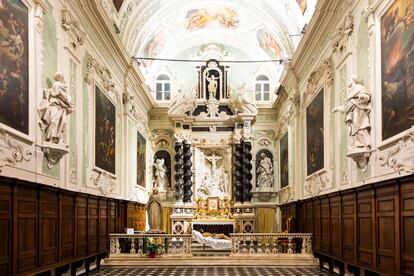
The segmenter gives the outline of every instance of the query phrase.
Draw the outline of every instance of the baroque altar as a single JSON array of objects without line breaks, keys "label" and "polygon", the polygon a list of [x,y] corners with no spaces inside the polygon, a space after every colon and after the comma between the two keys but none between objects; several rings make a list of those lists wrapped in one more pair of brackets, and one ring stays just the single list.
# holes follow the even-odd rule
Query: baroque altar
[{"label": "baroque altar", "polygon": [[197,67],[199,79],[198,84],[191,95],[180,94],[174,98],[168,112],[169,119],[174,127],[173,134],[175,141],[174,145],[175,199],[171,215],[172,231],[177,234],[190,233],[193,228],[193,224],[199,225],[201,220],[205,223],[212,222],[217,225],[231,225],[231,232],[250,233],[254,231],[255,218],[253,206],[251,200],[253,196],[252,191],[252,127],[257,114],[257,108],[246,96],[246,91],[244,85],[235,91],[227,82],[227,71],[228,67],[221,65],[219,61],[213,59],[208,61],[205,65]]}]

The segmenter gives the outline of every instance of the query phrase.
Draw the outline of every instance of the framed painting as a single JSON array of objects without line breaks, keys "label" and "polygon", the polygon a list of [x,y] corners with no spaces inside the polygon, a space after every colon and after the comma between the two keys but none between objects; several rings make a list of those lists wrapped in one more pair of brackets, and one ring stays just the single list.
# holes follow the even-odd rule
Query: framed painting
[{"label": "framed painting", "polygon": [[4,0],[0,2],[0,23],[0,56],[0,123],[4,124],[25,134],[29,134],[29,88],[28,65],[28,8],[19,0]]},{"label": "framed painting", "polygon": [[217,212],[219,207],[219,198],[217,197],[208,197],[207,200],[207,211],[209,214],[213,214]]},{"label": "framed painting", "polygon": [[289,163],[288,142],[288,133],[287,133],[281,138],[280,143],[280,178],[281,188],[287,187],[289,184]]},{"label": "framed painting", "polygon": [[410,128],[414,123],[414,54],[412,45],[414,40],[414,6],[412,0],[396,0],[387,10],[381,19],[381,64],[382,86],[382,139],[385,140],[402,132]]},{"label": "framed painting", "polygon": [[307,155],[307,175],[310,175],[324,168],[324,92],[322,89],[309,105],[306,110],[306,133]]},{"label": "framed painting", "polygon": [[115,133],[116,119],[116,107],[107,97],[96,84],[95,86],[95,166],[110,173],[115,174],[115,153],[116,137]]},{"label": "framed painting", "polygon": [[146,141],[144,137],[138,132],[137,133],[137,185],[141,186],[142,187],[146,187]]}]

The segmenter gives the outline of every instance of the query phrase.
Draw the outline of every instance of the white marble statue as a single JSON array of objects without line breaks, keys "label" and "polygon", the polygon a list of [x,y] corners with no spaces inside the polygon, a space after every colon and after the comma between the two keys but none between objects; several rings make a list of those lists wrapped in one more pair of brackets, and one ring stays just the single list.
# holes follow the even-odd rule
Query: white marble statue
[{"label": "white marble statue", "polygon": [[162,191],[166,190],[169,184],[168,178],[167,175],[167,168],[164,163],[165,163],[165,161],[162,157],[161,159],[156,159],[155,163],[154,161],[155,175],[155,179],[154,188],[159,189]]},{"label": "white marble statue", "polygon": [[342,112],[346,114],[345,121],[349,131],[348,133],[351,141],[350,146],[350,151],[369,151],[371,147],[371,142],[370,131],[371,127],[370,122],[371,102],[371,93],[358,81],[354,79],[348,87],[348,94],[344,104],[333,109],[333,112]]},{"label": "white marble statue", "polygon": [[214,75],[209,76],[211,77],[207,77],[205,78],[209,81],[208,86],[209,98],[211,99],[216,97],[217,87],[218,89],[218,84],[217,79],[218,81],[219,77],[215,77]]},{"label": "white marble statue", "polygon": [[221,188],[221,192],[225,195],[228,195],[229,183],[229,176],[227,172],[224,172],[224,174],[222,176],[220,188]]},{"label": "white marble statue", "polygon": [[261,153],[259,166],[257,169],[257,188],[260,189],[268,189],[273,187],[274,176],[273,173],[273,167],[272,160],[268,157],[266,153]]},{"label": "white marble statue", "polygon": [[64,143],[63,139],[66,127],[67,117],[74,109],[68,90],[67,86],[64,80],[64,75],[60,72],[56,72],[54,76],[54,82],[51,89],[43,89],[43,97],[39,106],[38,111],[40,118],[40,125],[42,130],[44,130],[45,137],[45,141],[57,144]]},{"label": "white marble statue", "polygon": [[148,218],[149,230],[146,232],[153,233],[162,233],[162,207],[161,203],[158,199],[157,197],[158,193],[158,189],[154,189],[146,205],[147,215],[148,213]]},{"label": "white marble statue", "polygon": [[246,97],[245,95],[246,91],[246,83],[243,84],[243,85],[238,88],[238,94],[236,98],[232,97],[230,100],[230,107],[233,111],[238,113],[245,114],[257,115],[257,109],[255,104],[250,102]]}]

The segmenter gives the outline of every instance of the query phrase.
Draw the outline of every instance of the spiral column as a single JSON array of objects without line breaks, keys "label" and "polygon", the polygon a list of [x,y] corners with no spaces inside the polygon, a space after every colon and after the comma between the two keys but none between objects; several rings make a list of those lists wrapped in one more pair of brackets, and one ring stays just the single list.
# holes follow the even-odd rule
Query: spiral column
[{"label": "spiral column", "polygon": [[251,182],[252,178],[252,172],[251,174],[252,167],[251,162],[252,158],[252,154],[251,153],[252,147],[251,142],[247,142],[243,141],[242,144],[242,154],[243,154],[242,158],[243,170],[242,168],[243,173],[242,186],[243,194],[242,199],[243,197],[243,202],[250,202],[252,197],[252,192],[251,194],[252,186]]},{"label": "spiral column", "polygon": [[234,143],[234,157],[233,161],[234,167],[234,189],[235,201],[238,202],[242,202],[243,200],[243,181],[242,183],[243,177],[243,163],[242,146],[240,143],[236,143],[235,145]]},{"label": "spiral column", "polygon": [[176,202],[183,202],[184,190],[184,170],[183,149],[183,144],[180,140],[175,143],[175,183],[176,195],[175,193]]},{"label": "spiral column", "polygon": [[186,141],[185,140],[183,147],[183,171],[184,175],[183,177],[184,181],[183,190],[184,194],[183,195],[183,200],[186,204],[186,202],[191,202],[192,192],[192,163],[191,159],[192,155],[191,149],[191,144]]}]

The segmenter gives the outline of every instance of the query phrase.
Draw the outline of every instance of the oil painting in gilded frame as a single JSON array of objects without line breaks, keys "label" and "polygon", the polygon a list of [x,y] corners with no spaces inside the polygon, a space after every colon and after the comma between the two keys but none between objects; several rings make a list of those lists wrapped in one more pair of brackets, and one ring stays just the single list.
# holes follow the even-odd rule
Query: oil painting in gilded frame
[{"label": "oil painting in gilded frame", "polygon": [[382,139],[385,140],[402,132],[410,128],[414,123],[414,53],[413,49],[414,37],[414,4],[412,0],[396,0],[388,9],[381,19],[381,52],[382,96]]},{"label": "oil painting in gilded frame", "polygon": [[280,182],[281,188],[287,187],[289,184],[289,162],[288,141],[288,133],[287,133],[281,138],[280,143]]},{"label": "oil painting in gilded frame", "polygon": [[307,158],[307,175],[310,175],[324,168],[324,93],[323,88],[309,105],[306,110],[306,128]]},{"label": "oil painting in gilded frame", "polygon": [[138,131],[137,134],[137,185],[138,185],[145,188],[146,186],[146,140]]},{"label": "oil painting in gilded frame", "polygon": [[24,5],[23,1],[17,0],[4,0],[0,2],[0,58],[0,123],[4,124],[25,134],[29,134],[29,98],[28,51],[28,8]]},{"label": "oil painting in gilded frame", "polygon": [[110,173],[115,174],[115,141],[116,137],[115,133],[116,125],[116,108],[114,104],[108,98],[96,84],[95,86],[95,166]]}]

